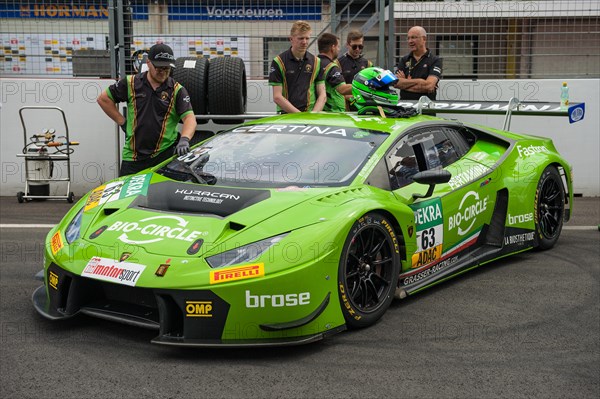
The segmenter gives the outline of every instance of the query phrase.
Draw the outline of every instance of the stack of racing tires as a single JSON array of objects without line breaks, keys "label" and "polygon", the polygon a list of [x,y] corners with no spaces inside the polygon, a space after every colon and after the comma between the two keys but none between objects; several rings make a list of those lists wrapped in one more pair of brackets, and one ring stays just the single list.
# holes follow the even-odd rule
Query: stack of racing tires
[{"label": "stack of racing tires", "polygon": [[[245,66],[243,60],[237,57],[221,57],[212,59],[191,57],[181,57],[176,59],[175,66],[173,70],[172,77],[186,88],[190,96],[191,102],[195,115],[239,115],[246,113],[247,99],[247,87]],[[213,123],[224,124],[239,124],[245,120],[219,119],[212,118]],[[207,123],[209,119],[199,119],[198,123]]]},{"label": "stack of racing tires", "polygon": [[[172,77],[187,89],[195,115],[240,115],[246,113],[247,101],[247,87],[245,66],[243,60],[237,57],[221,57],[212,59],[192,57],[181,57],[176,59],[175,67],[172,71]],[[211,137],[216,133],[211,130],[197,130],[191,142],[192,145]],[[236,124],[243,123],[245,119],[227,119],[211,118],[212,122],[218,124]],[[208,123],[209,119],[197,119],[198,125]]]}]

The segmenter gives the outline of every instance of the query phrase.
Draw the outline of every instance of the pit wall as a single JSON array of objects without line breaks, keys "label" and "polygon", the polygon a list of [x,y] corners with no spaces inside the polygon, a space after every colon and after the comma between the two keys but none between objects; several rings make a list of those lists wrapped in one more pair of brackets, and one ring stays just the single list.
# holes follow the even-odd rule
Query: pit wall
[{"label": "pit wall", "polygon": [[[24,159],[16,156],[23,148],[31,135],[41,133],[44,128],[55,128],[58,136],[64,136],[66,132],[61,114],[53,110],[27,110],[23,112],[26,129],[25,133],[19,117],[19,109],[24,106],[48,106],[59,107],[65,112],[70,140],[80,142],[71,155],[71,190],[78,197],[118,175],[118,153],[123,135],[96,104],[96,97],[113,81],[105,79],[22,79],[0,78],[0,153],[1,173],[0,196],[14,196],[19,191],[24,191],[26,178]],[[583,121],[570,124],[567,117],[513,116],[510,127],[511,131],[552,138],[559,152],[573,165],[575,178],[574,193],[586,196],[600,196],[600,164],[599,160],[600,142],[599,135],[600,79],[579,79],[568,81],[571,102],[586,102],[586,114]],[[491,101],[504,102],[515,96],[523,101],[559,102],[561,81],[553,79],[541,80],[511,80],[489,81],[441,80],[438,101]],[[248,81],[248,112],[274,112],[275,108],[270,87],[265,80]],[[504,115],[462,115],[440,114],[441,116],[498,128],[503,127]],[[59,161],[54,164],[53,178],[66,177],[66,162]],[[65,182],[51,182],[50,189],[51,195],[64,195],[66,188]],[[199,125],[198,129],[217,131],[228,126],[209,124]]]}]

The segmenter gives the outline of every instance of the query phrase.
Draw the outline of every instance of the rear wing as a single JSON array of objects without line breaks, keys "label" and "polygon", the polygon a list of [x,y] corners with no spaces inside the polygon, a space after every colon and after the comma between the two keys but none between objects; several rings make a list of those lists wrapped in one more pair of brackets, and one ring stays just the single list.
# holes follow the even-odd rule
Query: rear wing
[{"label": "rear wing", "polygon": [[[458,101],[447,102],[445,101],[435,102],[423,95],[418,101],[401,100],[397,105],[406,108],[415,108],[419,114],[432,115],[444,113],[461,114],[490,114],[505,115],[503,130],[509,130],[512,115],[547,116],[568,116],[570,124],[584,119],[585,113],[585,103],[571,103],[568,109],[562,109],[559,102],[529,102],[525,103],[514,97],[506,103],[498,102],[476,101],[472,102]],[[236,124],[241,120],[251,120],[280,115],[273,112],[249,112],[244,114],[236,115],[195,115],[197,120],[217,119],[224,123],[229,120]]]},{"label": "rear wing", "polygon": [[418,101],[413,101],[401,100],[398,105],[407,108],[416,108],[420,114],[433,115],[440,113],[465,114],[496,114],[505,115],[504,125],[503,130],[509,130],[512,115],[545,116],[569,116],[569,123],[574,123],[584,119],[585,113],[585,103],[571,103],[568,108],[562,108],[559,102],[522,102],[516,97],[511,98],[507,103],[480,101],[468,102],[463,101],[441,102],[435,102],[431,100],[426,96],[422,96]]}]

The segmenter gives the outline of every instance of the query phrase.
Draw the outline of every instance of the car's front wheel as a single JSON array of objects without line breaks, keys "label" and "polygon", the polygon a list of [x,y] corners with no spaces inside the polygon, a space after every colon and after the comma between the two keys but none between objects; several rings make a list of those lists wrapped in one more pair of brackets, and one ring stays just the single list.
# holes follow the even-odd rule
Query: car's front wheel
[{"label": "car's front wheel", "polygon": [[565,190],[558,170],[553,166],[547,166],[543,172],[538,183],[536,193],[534,217],[539,249],[548,249],[554,246],[560,235],[562,230],[565,204]]},{"label": "car's front wheel", "polygon": [[390,220],[377,213],[368,213],[354,223],[345,242],[340,260],[338,275],[338,291],[342,310],[348,327],[353,328],[365,327],[374,323],[382,317],[392,301],[398,279],[400,268],[400,257],[398,239]]}]

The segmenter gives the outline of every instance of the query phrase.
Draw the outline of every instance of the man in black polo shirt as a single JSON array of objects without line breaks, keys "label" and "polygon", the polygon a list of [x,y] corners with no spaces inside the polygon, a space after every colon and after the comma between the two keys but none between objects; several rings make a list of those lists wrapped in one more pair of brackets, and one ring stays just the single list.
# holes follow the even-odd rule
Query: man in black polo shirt
[{"label": "man in black polo shirt", "polygon": [[272,62],[269,77],[269,85],[273,87],[273,94],[274,100],[277,105],[277,111],[283,113],[290,113],[310,111],[321,111],[326,101],[326,95],[320,59],[307,51],[311,34],[311,27],[306,21],[296,21],[291,28],[290,36],[291,48],[278,55]]},{"label": "man in black polo shirt", "polygon": [[396,74],[399,80],[395,87],[400,89],[400,98],[404,100],[417,100],[424,95],[428,97],[432,100],[436,99],[438,83],[442,76],[442,60],[438,57],[432,54],[426,46],[427,33],[423,27],[415,26],[408,31],[407,41],[411,52],[400,59],[398,66],[398,70]]},{"label": "man in black polo shirt", "polygon": [[[123,156],[119,176],[137,173],[145,169],[156,165],[169,158],[175,153],[183,155],[189,152],[189,143],[195,132],[196,121],[187,90],[170,77],[170,71],[174,66],[175,59],[172,49],[165,44],[155,44],[149,51],[147,64],[148,71],[121,79],[101,93],[97,101],[104,112],[124,130],[126,136],[123,148]],[[127,117],[122,116],[115,105],[121,102],[127,102]],[[178,141],[177,125],[180,120],[184,121],[181,136]]]},{"label": "man in black polo shirt", "polygon": [[338,65],[339,65],[346,83],[351,84],[355,75],[363,69],[374,66],[372,62],[363,57],[362,53],[364,46],[364,34],[359,30],[351,30],[347,36],[347,43],[346,43],[348,51],[337,60]]}]

